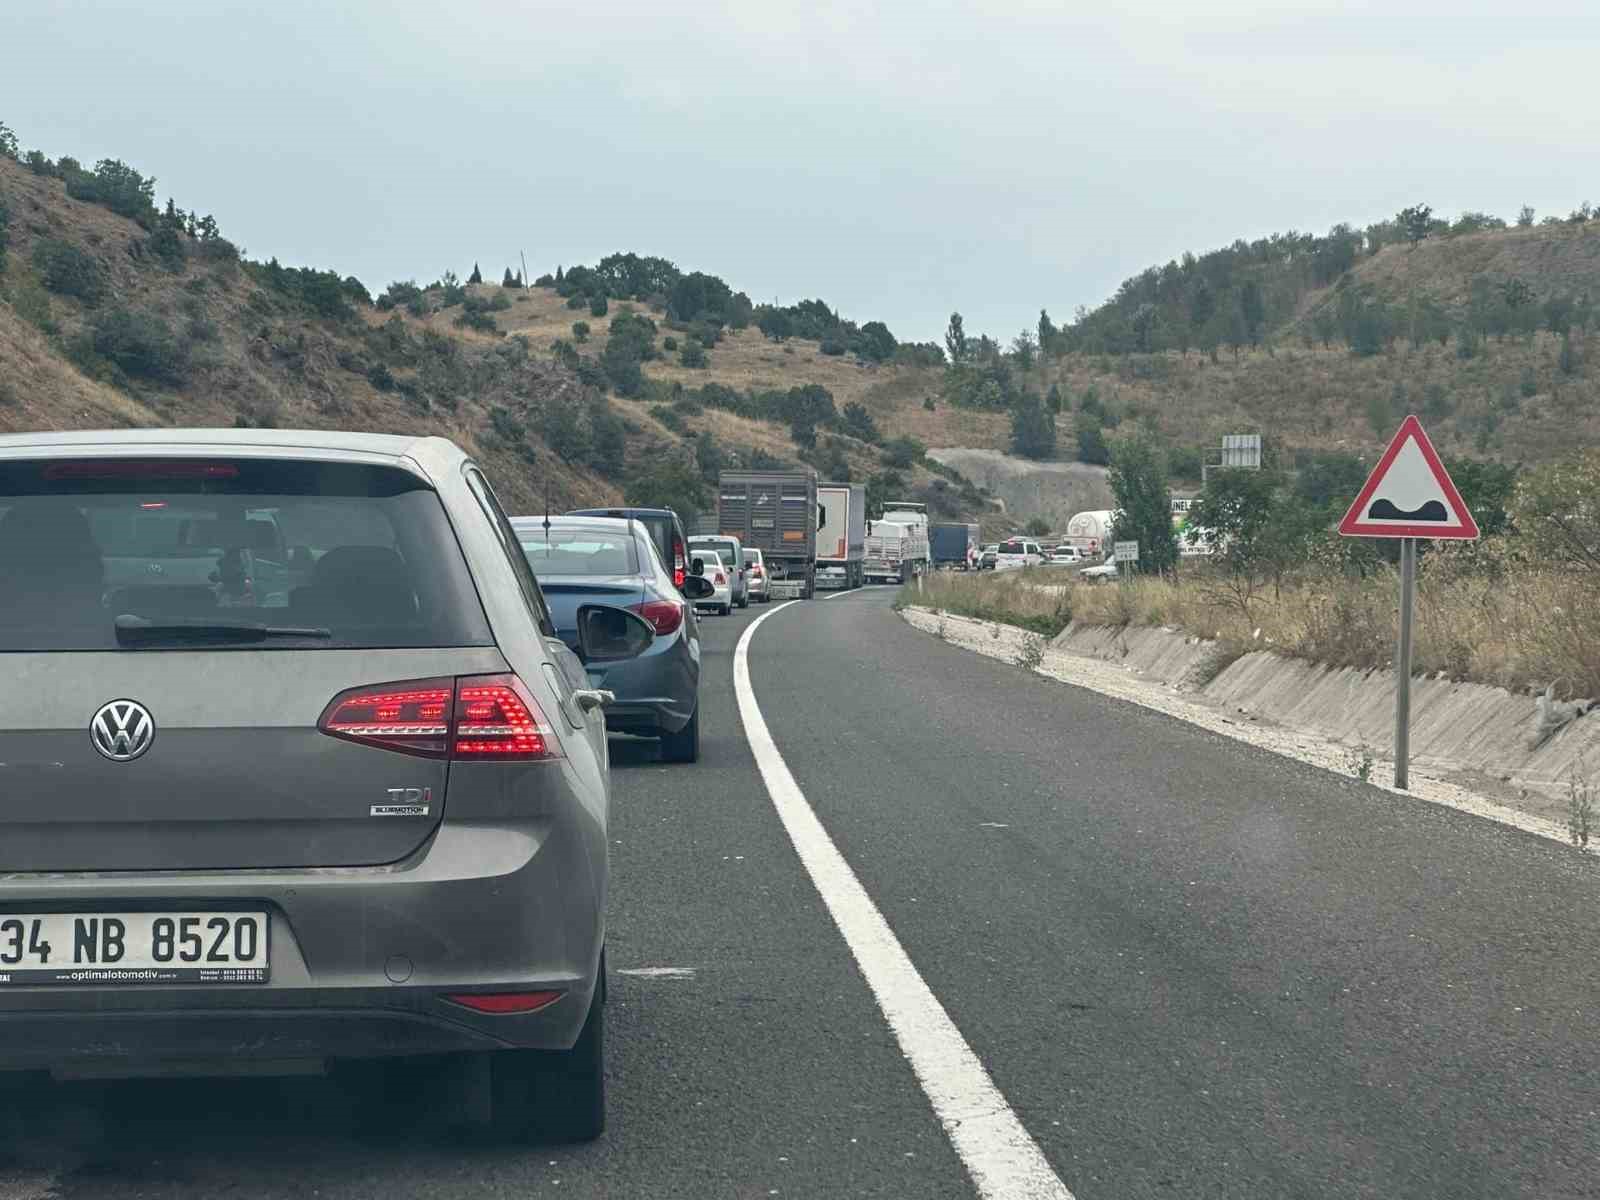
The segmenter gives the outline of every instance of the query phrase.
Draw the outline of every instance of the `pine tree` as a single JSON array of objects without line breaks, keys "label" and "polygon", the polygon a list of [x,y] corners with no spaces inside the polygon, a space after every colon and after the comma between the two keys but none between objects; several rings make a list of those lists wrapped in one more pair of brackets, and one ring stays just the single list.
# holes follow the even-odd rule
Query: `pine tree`
[{"label": "pine tree", "polygon": [[516,284],[511,268],[507,267],[505,271],[502,283],[502,287],[511,287],[516,286]]},{"label": "pine tree", "polygon": [[1050,318],[1046,309],[1041,308],[1038,324],[1038,346],[1041,354],[1048,358],[1054,357],[1056,341],[1059,331]]},{"label": "pine tree", "polygon": [[475,261],[473,269],[467,280],[468,284],[479,284],[483,283],[480,267]]},{"label": "pine tree", "polygon": [[952,363],[960,364],[968,359],[970,352],[970,345],[964,330],[963,320],[959,312],[952,312],[945,337],[946,348]]}]

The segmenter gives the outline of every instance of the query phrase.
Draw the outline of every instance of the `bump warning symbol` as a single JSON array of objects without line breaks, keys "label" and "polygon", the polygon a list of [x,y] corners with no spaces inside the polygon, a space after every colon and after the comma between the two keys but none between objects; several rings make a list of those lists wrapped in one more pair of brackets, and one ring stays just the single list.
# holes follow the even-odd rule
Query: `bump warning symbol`
[{"label": "bump warning symbol", "polygon": [[1407,417],[1338,527],[1343,536],[1404,538],[1477,539],[1480,530],[1415,416]]}]

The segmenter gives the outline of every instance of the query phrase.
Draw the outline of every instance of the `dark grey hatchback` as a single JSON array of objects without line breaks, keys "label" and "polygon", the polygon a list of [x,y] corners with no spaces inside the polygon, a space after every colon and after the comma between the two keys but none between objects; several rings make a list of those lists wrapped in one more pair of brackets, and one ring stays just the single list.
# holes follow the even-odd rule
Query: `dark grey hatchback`
[{"label": "dark grey hatchback", "polygon": [[[609,781],[600,694],[587,686],[583,663],[560,638],[510,526],[480,469],[449,441],[315,432],[200,430],[0,436],[0,1069],[45,1069],[61,1077],[299,1071],[353,1058],[438,1055],[457,1108],[502,1130],[589,1139],[604,1126],[603,1001]],[[577,613],[577,645],[592,665],[644,653],[656,634],[637,614],[602,604]]]}]

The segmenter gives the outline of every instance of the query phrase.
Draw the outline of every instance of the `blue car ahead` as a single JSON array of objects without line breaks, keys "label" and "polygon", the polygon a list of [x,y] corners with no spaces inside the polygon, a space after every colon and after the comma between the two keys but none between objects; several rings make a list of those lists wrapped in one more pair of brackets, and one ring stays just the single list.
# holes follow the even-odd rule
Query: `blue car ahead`
[{"label": "blue car ahead", "polygon": [[570,647],[578,647],[577,612],[583,604],[601,604],[630,609],[649,622],[657,634],[652,645],[635,659],[591,665],[588,671],[590,686],[613,691],[617,700],[606,707],[607,730],[660,739],[664,761],[689,763],[698,760],[700,741],[698,698],[701,652],[699,630],[692,604],[679,592],[646,527],[637,520],[581,516],[515,517],[511,523],[544,595],[561,639]]}]

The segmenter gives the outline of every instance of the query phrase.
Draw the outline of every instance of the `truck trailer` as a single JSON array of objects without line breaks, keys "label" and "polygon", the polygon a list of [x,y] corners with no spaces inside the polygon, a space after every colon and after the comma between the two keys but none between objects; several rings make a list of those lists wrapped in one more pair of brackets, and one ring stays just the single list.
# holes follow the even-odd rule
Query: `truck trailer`
[{"label": "truck trailer", "polygon": [[1115,513],[1110,510],[1091,510],[1076,514],[1067,522],[1066,541],[1075,546],[1090,559],[1097,559],[1111,551],[1111,536]]},{"label": "truck trailer", "polygon": [[976,562],[976,552],[980,545],[980,527],[976,524],[943,523],[931,525],[929,538],[931,559],[935,568],[942,567],[965,569]]},{"label": "truck trailer", "polygon": [[828,588],[852,588],[861,586],[864,581],[866,513],[865,487],[859,484],[824,483],[818,485],[817,586]]},{"label": "truck trailer", "polygon": [[743,547],[762,551],[773,597],[791,595],[809,599],[815,591],[818,514],[818,484],[813,471],[775,472],[725,471],[719,475],[718,533],[738,538]]}]

